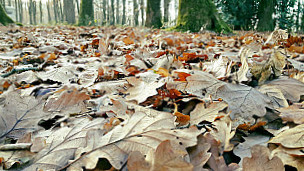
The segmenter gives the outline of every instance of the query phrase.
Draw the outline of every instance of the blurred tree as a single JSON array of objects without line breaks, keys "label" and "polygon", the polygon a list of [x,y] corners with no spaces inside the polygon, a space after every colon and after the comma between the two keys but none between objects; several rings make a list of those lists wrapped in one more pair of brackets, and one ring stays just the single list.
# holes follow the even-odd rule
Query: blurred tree
[{"label": "blurred tree", "polygon": [[125,25],[126,23],[126,0],[122,0],[123,2],[123,9],[122,14],[123,12],[122,17],[122,25]]},{"label": "blurred tree", "polygon": [[170,1],[172,0],[164,0],[164,23],[165,23],[169,22],[169,16],[170,14],[169,9]]},{"label": "blurred tree", "polygon": [[294,24],[294,15],[293,10],[296,0],[278,0],[277,7],[278,20],[279,24],[279,28],[284,29],[292,30],[291,29],[291,28]]},{"label": "blurred tree", "polygon": [[6,13],[1,3],[0,6],[0,22],[1,24],[6,26],[7,25],[11,23],[15,23],[14,22]]},{"label": "blurred tree", "polygon": [[138,4],[137,0],[133,0],[133,11],[134,21],[134,25],[137,26],[139,25],[138,16],[139,18],[139,13]]},{"label": "blurred tree", "polygon": [[65,18],[64,16],[66,22],[70,24],[74,24],[76,22],[75,15],[75,7],[74,0],[65,0],[63,1],[64,5],[64,14]]},{"label": "blurred tree", "polygon": [[110,25],[114,25],[115,21],[115,11],[114,4],[114,0],[111,0],[111,12]]},{"label": "blurred tree", "polygon": [[231,32],[231,30],[227,24],[220,18],[213,0],[179,0],[179,10],[177,22],[176,29],[181,30],[189,30],[195,32],[196,32],[200,31],[202,27],[203,28],[209,30],[213,30],[219,32]]},{"label": "blurred tree", "polygon": [[[161,21],[161,17],[160,4],[161,4],[160,0],[147,0],[146,16],[146,20],[145,25],[148,27],[156,28],[160,28],[162,25]],[[196,0],[192,0],[194,1]]]},{"label": "blurred tree", "polygon": [[121,23],[119,23],[120,19],[119,12],[120,7],[119,0],[116,0],[116,22],[114,23],[119,24]]},{"label": "blurred tree", "polygon": [[78,24],[82,26],[93,25],[94,25],[94,13],[93,0],[81,0],[80,11],[79,17],[79,21]]},{"label": "blurred tree", "polygon": [[144,0],[140,0],[140,4],[141,14],[142,26],[146,25],[145,24],[144,13],[145,10],[144,5]]},{"label": "blurred tree", "polygon": [[[224,17],[228,24],[233,25],[233,26],[235,30],[246,30],[253,29],[255,24],[257,11],[258,3],[259,0],[219,0],[219,5],[222,9],[224,13]],[[271,1],[273,0],[268,0]]]},{"label": "blurred tree", "polygon": [[276,0],[260,0],[257,16],[258,20],[257,29],[259,31],[273,31],[275,27],[275,21],[273,17],[273,16],[275,13]]}]

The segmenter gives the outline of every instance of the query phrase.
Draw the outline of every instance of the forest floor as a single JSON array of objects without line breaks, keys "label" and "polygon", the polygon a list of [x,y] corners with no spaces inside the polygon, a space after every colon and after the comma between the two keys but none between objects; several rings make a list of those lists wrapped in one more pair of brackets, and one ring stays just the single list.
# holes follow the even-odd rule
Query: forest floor
[{"label": "forest floor", "polygon": [[284,170],[284,168],[304,170],[304,46],[303,37],[291,36],[281,30],[269,34],[250,32],[239,32],[235,35],[226,36],[208,32],[198,34],[173,32],[143,28],[121,27],[76,27],[58,26],[56,27],[1,27],[0,39],[0,169],[27,170],[117,170],[229,170]]}]

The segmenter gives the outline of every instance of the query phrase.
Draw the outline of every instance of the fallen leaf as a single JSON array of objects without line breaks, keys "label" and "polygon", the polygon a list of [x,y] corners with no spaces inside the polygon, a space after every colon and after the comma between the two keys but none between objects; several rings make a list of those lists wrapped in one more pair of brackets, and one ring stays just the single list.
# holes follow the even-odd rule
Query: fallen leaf
[{"label": "fallen leaf", "polygon": [[170,144],[172,144],[173,143],[168,140],[161,142],[157,147],[155,152],[149,152],[145,162],[144,156],[140,153],[136,152],[132,152],[129,156],[128,161],[128,169],[131,170],[135,170],[166,171],[191,171],[193,170],[193,166],[185,160],[185,156],[187,155],[187,152],[183,150],[176,148]]},{"label": "fallen leaf", "polygon": [[208,152],[211,146],[206,140],[203,135],[199,135],[201,136],[198,136],[198,143],[196,146],[188,148],[188,152],[190,157],[191,164],[194,166],[193,170],[195,171],[199,171],[203,170],[204,165],[205,165],[211,156],[212,154]]},{"label": "fallen leaf", "polygon": [[263,146],[258,145],[254,145],[251,150],[252,156],[251,158],[245,157],[243,161],[243,167],[244,171],[265,171],[263,170],[272,171],[284,171],[285,169],[283,163],[279,157],[276,157],[270,158],[270,153],[268,148]]},{"label": "fallen leaf", "polygon": [[[280,133],[269,141],[269,143],[279,144],[283,146],[283,147],[290,148],[303,148],[304,146],[304,124],[300,124],[302,125],[299,125],[284,131]],[[291,137],[293,138],[290,138]]]},{"label": "fallen leaf", "polygon": [[296,124],[304,124],[304,106],[301,104],[292,104],[294,105],[284,108],[276,109],[280,112],[280,117],[281,117],[283,121],[288,122],[294,122]]},{"label": "fallen leaf", "polygon": [[294,167],[298,170],[299,170],[299,171],[304,169],[304,158],[302,157],[293,156],[289,154],[288,153],[286,148],[280,146],[280,147],[277,148],[272,151],[272,155],[280,158],[284,164],[284,165],[288,165]]},{"label": "fallen leaf", "polygon": [[79,151],[75,161],[68,165],[68,169],[78,170],[81,168],[91,169],[95,168],[98,158],[107,158],[114,168],[119,169],[123,166],[127,159],[128,154],[134,151],[138,151],[145,155],[151,150],[155,150],[160,143],[165,140],[176,140],[181,147],[184,148],[196,145],[197,140],[196,137],[201,133],[197,129],[193,127],[186,129],[174,130],[174,115],[162,113],[152,118],[144,113],[138,112],[132,115],[130,119],[123,122],[108,133],[102,137],[93,136],[91,140],[93,144]]}]

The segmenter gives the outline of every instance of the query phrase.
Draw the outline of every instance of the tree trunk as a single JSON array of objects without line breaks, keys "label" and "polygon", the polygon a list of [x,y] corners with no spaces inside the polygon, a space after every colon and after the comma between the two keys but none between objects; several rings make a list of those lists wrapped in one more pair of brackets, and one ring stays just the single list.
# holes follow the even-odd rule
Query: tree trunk
[{"label": "tree trunk", "polygon": [[138,16],[139,18],[139,13],[137,0],[133,0],[133,11],[134,21],[134,25],[137,26],[139,25]]},{"label": "tree trunk", "polygon": [[63,22],[64,21],[64,17],[62,5],[61,1],[57,1],[57,2],[59,5],[58,4],[59,8],[60,16],[59,14],[60,17],[60,21]]},{"label": "tree trunk", "polygon": [[196,32],[200,31],[202,27],[209,30],[213,30],[217,32],[231,32],[231,30],[228,26],[219,16],[213,0],[179,0],[179,12],[178,16],[176,29],[181,30],[187,31],[188,30],[195,32]]},{"label": "tree trunk", "polygon": [[17,0],[15,0],[15,8],[16,14],[15,18],[16,16],[16,21],[19,21],[20,22],[18,18],[20,16],[18,14],[19,10],[18,9],[18,5]]},{"label": "tree trunk", "polygon": [[42,5],[42,1],[40,0],[39,4],[40,14],[40,23],[43,23],[43,16]]},{"label": "tree trunk", "polygon": [[76,0],[76,4],[78,15],[80,13],[79,0]]},{"label": "tree trunk", "polygon": [[123,9],[122,14],[123,12],[122,17],[122,25],[125,25],[126,23],[126,0],[122,0],[123,2]]},{"label": "tree trunk", "polygon": [[37,25],[37,15],[36,14],[37,10],[36,6],[37,8],[36,3],[36,1],[33,1],[32,4],[32,16],[33,20],[32,18],[34,25]]},{"label": "tree trunk", "polygon": [[33,4],[32,0],[30,0],[28,6],[29,4],[29,18],[31,26],[33,23],[33,13],[32,15],[33,11],[33,7],[32,4]]},{"label": "tree trunk", "polygon": [[50,2],[49,1],[46,3],[48,15],[48,22],[50,23],[52,19],[51,17],[50,6]]},{"label": "tree trunk", "polygon": [[160,2],[160,0],[147,0],[146,18],[146,23],[144,24],[148,27],[156,28],[160,28],[162,26],[161,19]]},{"label": "tree trunk", "polygon": [[74,0],[66,0],[62,1],[64,2],[64,9],[65,21],[70,24],[74,24],[76,22],[75,17],[75,7]]},{"label": "tree trunk", "polygon": [[110,25],[114,25],[115,19],[115,14],[114,11],[115,13],[114,4],[114,0],[111,0],[111,12]]},{"label": "tree trunk", "polygon": [[94,13],[93,0],[81,0],[80,11],[79,21],[79,25],[84,26],[90,25],[94,25]]},{"label": "tree trunk", "polygon": [[258,16],[257,14],[258,19],[258,23],[257,28],[258,31],[273,31],[275,27],[275,22],[273,18],[273,15],[275,11],[275,0],[261,0],[259,5],[258,12]]},{"label": "tree trunk", "polygon": [[19,22],[22,23],[23,21],[23,2],[20,0],[18,0],[19,16]]},{"label": "tree trunk", "polygon": [[116,23],[117,25],[121,23],[118,22],[120,21],[119,12],[119,7],[120,3],[119,5],[119,0],[116,0]]},{"label": "tree trunk", "polygon": [[106,0],[103,0],[102,6],[103,8],[103,24],[101,25],[106,25],[107,21],[106,22],[107,14],[106,16],[107,5]]},{"label": "tree trunk", "polygon": [[6,13],[1,3],[0,6],[0,23],[5,26],[11,23],[15,23],[14,22]]},{"label": "tree trunk", "polygon": [[167,23],[169,22],[169,13],[170,15],[169,10],[170,1],[172,0],[164,0],[164,22]]},{"label": "tree trunk", "polygon": [[296,23],[296,31],[299,32],[300,28],[300,11],[302,11],[302,6],[300,1],[298,1],[298,6],[297,4],[298,10],[297,9],[297,14],[296,18],[297,16]]},{"label": "tree trunk", "polygon": [[57,17],[58,12],[57,14],[56,0],[53,0],[53,6],[54,14],[55,22],[58,23],[58,15]]},{"label": "tree trunk", "polygon": [[145,11],[144,4],[144,0],[140,0],[141,16],[142,24],[143,27],[145,25],[144,12]]}]

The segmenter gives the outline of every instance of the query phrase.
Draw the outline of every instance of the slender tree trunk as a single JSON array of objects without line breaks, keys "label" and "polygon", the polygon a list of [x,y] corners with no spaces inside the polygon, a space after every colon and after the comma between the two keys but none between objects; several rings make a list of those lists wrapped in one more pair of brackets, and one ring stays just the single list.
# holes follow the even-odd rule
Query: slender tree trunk
[{"label": "slender tree trunk", "polygon": [[169,10],[170,1],[172,0],[164,0],[164,22],[167,23],[169,22],[169,13],[170,15]]},{"label": "slender tree trunk", "polygon": [[2,5],[1,3],[0,6],[0,23],[3,25],[7,25],[11,23],[15,23],[14,22],[6,13],[3,6]]},{"label": "slender tree trunk", "polygon": [[114,11],[115,13],[114,4],[114,0],[111,0],[111,16],[110,25],[114,25],[115,19],[115,14]]},{"label": "slender tree trunk", "polygon": [[76,0],[76,4],[78,15],[80,13],[79,0]]},{"label": "slender tree trunk", "polygon": [[74,24],[76,22],[75,17],[75,7],[74,0],[66,0],[62,1],[64,2],[64,9],[65,21],[67,21],[67,23],[72,24]]},{"label": "slender tree trunk", "polygon": [[[299,32],[300,28],[300,11],[302,11],[302,8],[301,1],[298,0],[298,6],[297,4],[298,9],[297,12],[296,27],[296,31]],[[302,22],[304,22],[303,20]]]},{"label": "slender tree trunk", "polygon": [[58,23],[58,14],[57,16],[58,12],[57,14],[56,0],[53,0],[53,6],[54,14],[55,22]]},{"label": "slender tree trunk", "polygon": [[139,12],[137,0],[133,0],[133,11],[134,21],[134,25],[137,26],[139,25],[138,16],[139,18]]},{"label": "slender tree trunk", "polygon": [[116,0],[116,23],[117,25],[121,23],[119,23],[120,19],[119,12],[120,7],[120,3],[118,2],[121,0]]},{"label": "slender tree trunk", "polygon": [[33,21],[34,25],[37,25],[37,15],[36,14],[37,10],[36,6],[37,8],[36,1],[33,1],[32,4],[32,13]]},{"label": "slender tree trunk", "polygon": [[48,18],[48,22],[51,23],[52,20],[50,6],[50,1],[48,1],[46,5],[47,5]]},{"label": "slender tree trunk", "polygon": [[19,14],[18,16],[19,9],[18,8],[18,4],[17,0],[15,0],[15,8],[16,14],[15,18],[16,16],[16,21],[19,21],[20,23],[19,18]]},{"label": "slender tree trunk", "polygon": [[156,28],[160,28],[162,26],[161,19],[160,2],[160,0],[147,0],[146,18],[146,23],[144,24],[148,27]]},{"label": "slender tree trunk", "polygon": [[142,19],[141,23],[142,21],[142,26],[146,25],[145,24],[145,20],[144,13],[145,9],[144,4],[144,0],[140,0],[140,4],[141,14],[141,21]]},{"label": "slender tree trunk", "polygon": [[29,7],[29,18],[31,26],[33,23],[33,13],[32,15],[33,11],[33,8],[32,3],[33,5],[32,0],[30,0],[28,5]]},{"label": "slender tree trunk", "polygon": [[126,23],[126,0],[122,0],[123,4],[123,9],[122,14],[123,12],[122,17],[122,25],[125,25]]},{"label": "slender tree trunk", "polygon": [[225,31],[226,32],[231,32],[231,30],[226,23],[222,21],[217,12],[217,10],[213,1],[214,0],[179,0],[179,12],[178,17],[177,24],[176,28],[180,30],[189,30],[195,32],[196,32],[200,31],[203,26],[204,29],[213,30],[219,32]]},{"label": "slender tree trunk", "polygon": [[80,10],[79,19],[79,25],[86,26],[90,25],[94,25],[94,13],[93,0],[81,0]]},{"label": "slender tree trunk", "polygon": [[258,31],[273,31],[275,27],[275,22],[273,18],[273,15],[275,11],[275,0],[261,0],[259,5],[258,12],[258,16],[257,14],[258,19],[258,23],[257,28]]},{"label": "slender tree trunk", "polygon": [[103,0],[102,7],[103,5],[103,24],[101,25],[106,25],[107,21],[106,22],[107,16],[106,14],[107,10],[106,12],[107,8],[107,5],[106,0]]},{"label": "slender tree trunk", "polygon": [[110,5],[109,0],[107,0],[107,21],[106,19],[108,25],[109,23],[110,25]]},{"label": "slender tree trunk", "polygon": [[43,16],[42,5],[42,1],[40,0],[39,4],[40,14],[40,23],[43,23]]},{"label": "slender tree trunk", "polygon": [[23,2],[20,0],[18,0],[19,14],[19,22],[22,23],[23,21]]},{"label": "slender tree trunk", "polygon": [[58,5],[59,3],[58,7],[59,6],[60,17],[60,21],[63,22],[64,21],[64,17],[62,4],[60,0],[58,0]]}]

